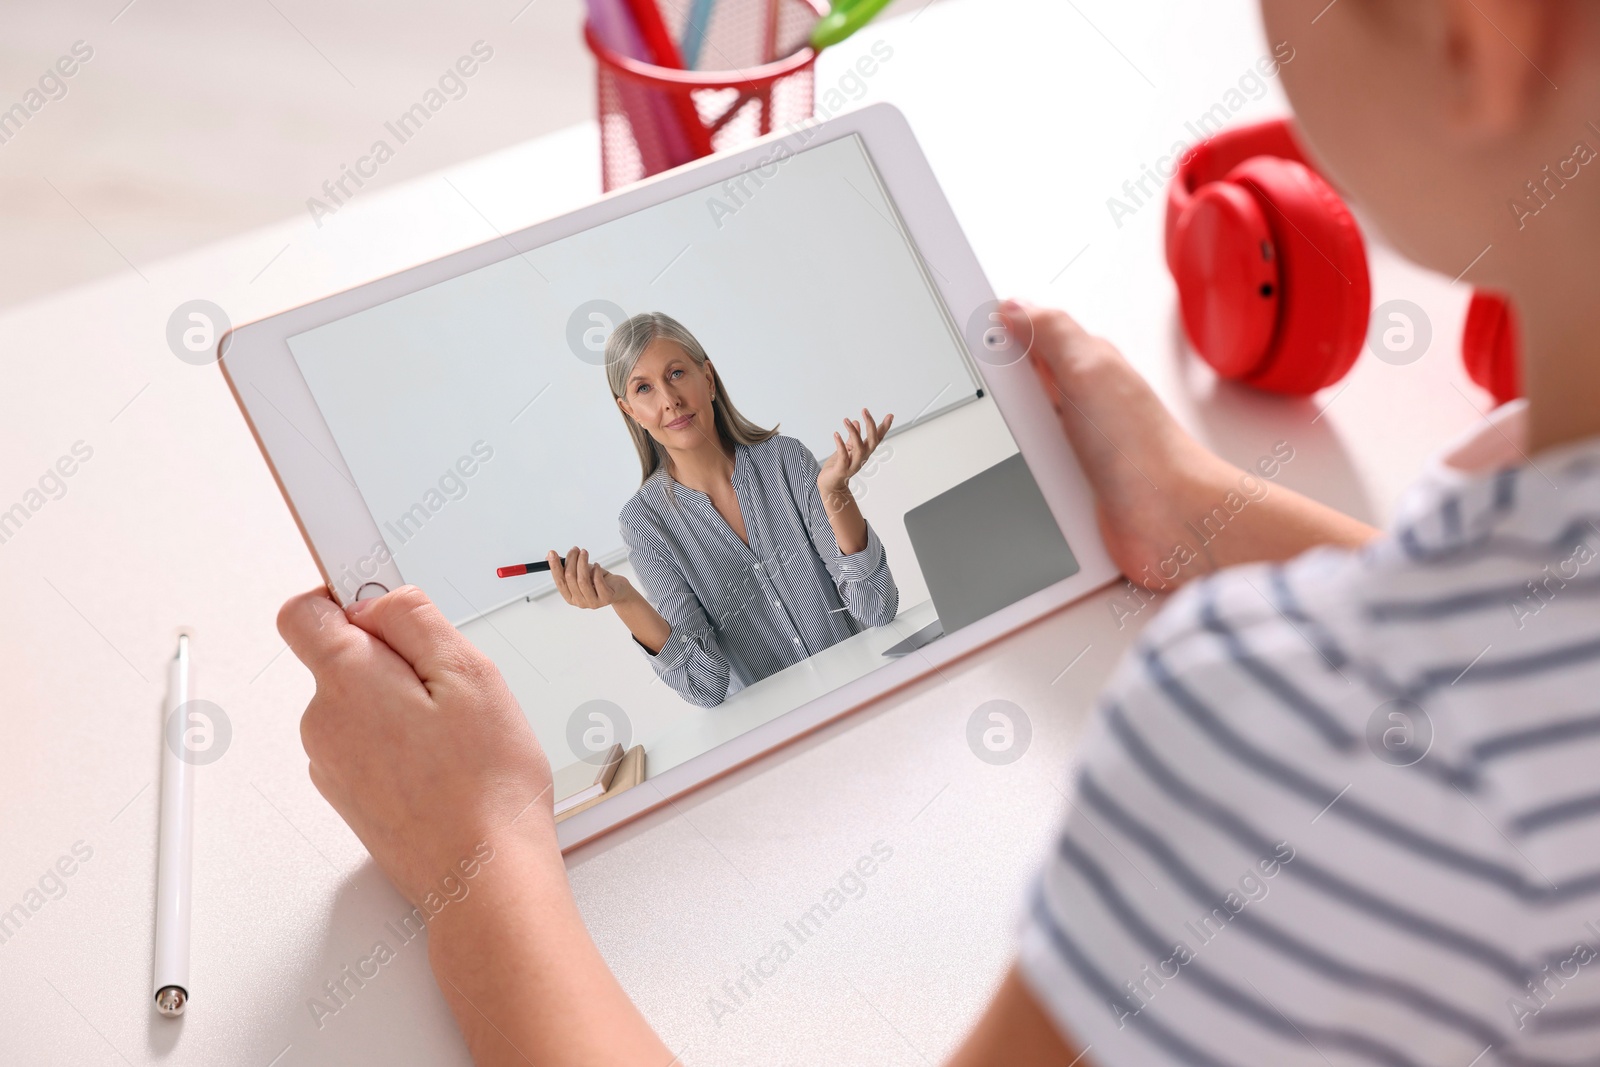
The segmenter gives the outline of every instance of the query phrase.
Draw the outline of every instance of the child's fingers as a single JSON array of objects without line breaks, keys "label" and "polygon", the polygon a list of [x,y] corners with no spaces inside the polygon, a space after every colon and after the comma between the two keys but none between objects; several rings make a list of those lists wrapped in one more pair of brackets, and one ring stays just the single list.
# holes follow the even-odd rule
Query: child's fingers
[{"label": "child's fingers", "polygon": [[330,667],[340,655],[349,653],[366,644],[363,635],[349,623],[346,612],[331,600],[325,587],[319,587],[289,599],[282,607],[277,617],[277,625],[280,635],[296,656],[315,676]]},{"label": "child's fingers", "polygon": [[358,601],[350,617],[353,625],[378,638],[410,666],[418,680],[426,684],[460,672],[462,664],[469,662],[477,656],[470,645],[419,587],[407,585],[369,601]]},{"label": "child's fingers", "polygon": [[1023,305],[1020,310],[1016,336],[1031,359],[1043,361],[1062,384],[1078,368],[1091,336],[1071,315],[1060,309]]}]

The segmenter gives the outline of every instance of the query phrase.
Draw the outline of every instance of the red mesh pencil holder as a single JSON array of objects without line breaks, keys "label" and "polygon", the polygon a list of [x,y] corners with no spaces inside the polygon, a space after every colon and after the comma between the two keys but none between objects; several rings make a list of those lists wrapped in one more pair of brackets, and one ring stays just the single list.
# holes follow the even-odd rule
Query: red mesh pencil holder
[{"label": "red mesh pencil holder", "polygon": [[[807,43],[813,25],[827,10],[819,0],[717,0],[699,45],[698,65],[707,69],[675,69],[636,59],[607,48],[587,21],[584,30],[586,44],[596,58],[603,189],[608,191],[708,154],[727,149],[810,117],[814,109],[814,66],[816,54]],[[675,42],[682,46],[690,2],[673,0],[658,7]]]}]

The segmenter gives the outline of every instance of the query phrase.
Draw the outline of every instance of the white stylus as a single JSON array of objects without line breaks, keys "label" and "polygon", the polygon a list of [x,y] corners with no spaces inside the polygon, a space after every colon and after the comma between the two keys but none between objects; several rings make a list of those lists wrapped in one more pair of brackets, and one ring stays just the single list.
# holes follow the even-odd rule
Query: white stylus
[{"label": "white stylus", "polygon": [[176,711],[189,701],[190,659],[188,635],[179,635],[177,652],[169,665],[167,706],[163,718],[162,770],[154,963],[154,1001],[159,1014],[170,1017],[181,1015],[189,998],[189,971],[194,763],[182,757],[183,724],[172,721]]}]

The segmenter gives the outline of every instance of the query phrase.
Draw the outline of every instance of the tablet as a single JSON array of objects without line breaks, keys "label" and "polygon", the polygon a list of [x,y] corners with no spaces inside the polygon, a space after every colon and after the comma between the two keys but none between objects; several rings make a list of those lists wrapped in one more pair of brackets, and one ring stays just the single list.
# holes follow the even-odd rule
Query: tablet
[{"label": "tablet", "polygon": [[[1113,580],[1118,574],[1099,536],[1091,494],[1023,347],[1000,326],[994,295],[903,115],[881,104],[774,135],[617,191],[582,209],[234,330],[219,341],[220,365],[332,595],[341,603],[416,584],[504,674],[553,766],[562,847],[571,848],[769,752]],[[635,593],[631,624],[616,607],[569,604],[549,572],[522,568],[579,546]],[[835,449],[833,434],[866,411],[893,424],[847,487],[857,515],[821,505],[817,475]],[[711,446],[727,461],[732,493],[693,489],[694,471],[715,469]],[[661,410],[696,412],[667,424]]]}]

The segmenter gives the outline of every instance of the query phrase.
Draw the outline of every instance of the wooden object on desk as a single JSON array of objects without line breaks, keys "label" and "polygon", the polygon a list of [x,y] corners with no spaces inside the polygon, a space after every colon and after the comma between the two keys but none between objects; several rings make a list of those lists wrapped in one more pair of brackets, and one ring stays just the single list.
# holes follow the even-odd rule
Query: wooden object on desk
[{"label": "wooden object on desk", "polygon": [[600,798],[610,787],[624,754],[621,743],[613,743],[600,762],[582,761],[557,770],[553,773],[554,808],[557,815],[589,800]]},{"label": "wooden object on desk", "polygon": [[556,815],[556,821],[558,822],[639,784],[645,779],[645,752],[642,745],[635,745],[623,757],[616,769],[608,789],[602,795],[592,798]]}]

